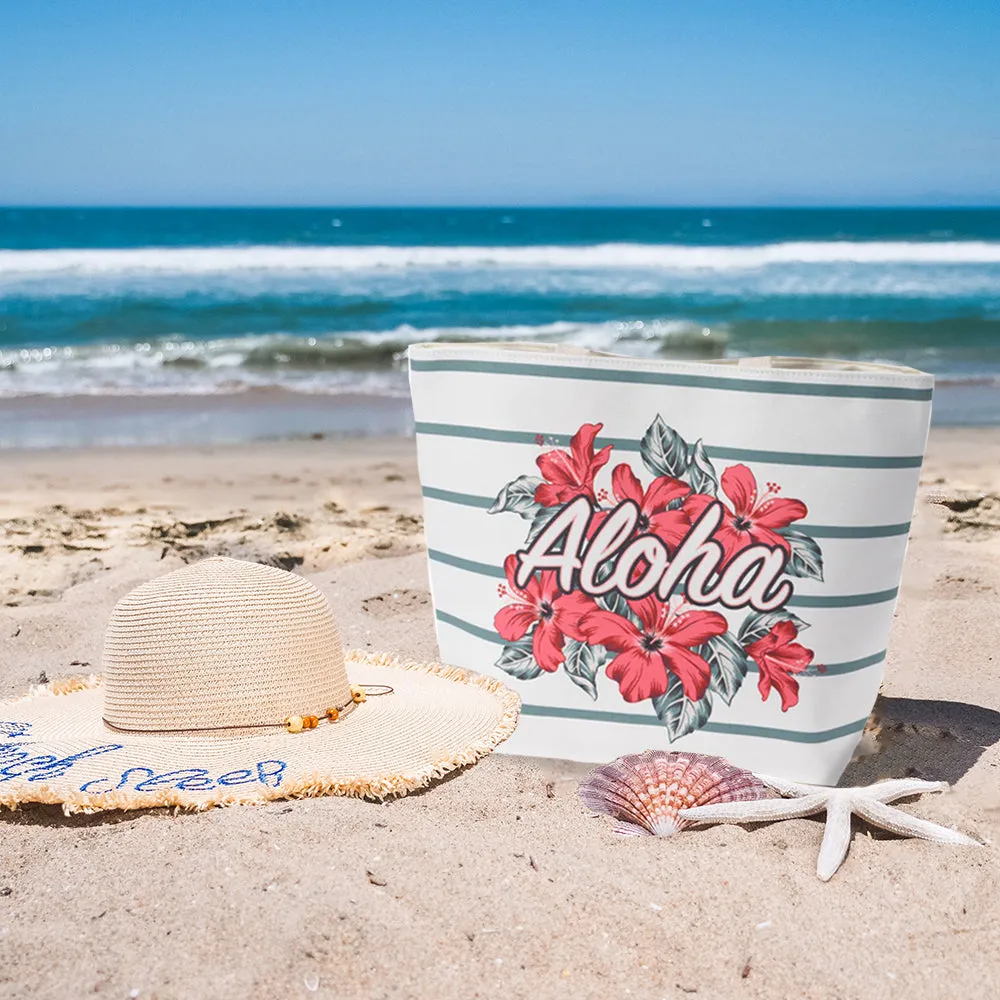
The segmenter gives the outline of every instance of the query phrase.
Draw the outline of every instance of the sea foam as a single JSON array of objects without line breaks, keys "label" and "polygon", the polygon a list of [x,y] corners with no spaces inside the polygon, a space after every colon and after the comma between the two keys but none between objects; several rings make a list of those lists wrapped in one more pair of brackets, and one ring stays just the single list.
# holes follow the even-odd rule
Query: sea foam
[{"label": "sea foam", "polygon": [[643,269],[688,270],[746,270],[788,264],[912,264],[933,265],[1000,264],[1000,242],[866,242],[828,241],[776,243],[756,246],[705,246],[615,243],[584,246],[346,246],[339,247],[253,246],[109,249],[0,250],[0,279],[52,276],[57,274],[98,275],[206,275],[245,271],[352,271],[378,269],[476,269],[490,267],[567,270]]},{"label": "sea foam", "polygon": [[335,394],[355,392],[396,397],[407,395],[403,361],[407,345],[422,341],[466,342],[476,340],[560,342],[596,350],[618,350],[647,358],[665,350],[676,356],[705,358],[722,355],[728,338],[724,327],[710,328],[682,320],[589,323],[558,322],[549,324],[490,327],[449,327],[420,329],[405,325],[386,331],[359,331],[318,336],[298,336],[282,333],[200,341],[171,338],[145,342],[0,349],[0,398],[28,395],[193,395],[240,392],[253,387],[276,386],[308,393]]}]

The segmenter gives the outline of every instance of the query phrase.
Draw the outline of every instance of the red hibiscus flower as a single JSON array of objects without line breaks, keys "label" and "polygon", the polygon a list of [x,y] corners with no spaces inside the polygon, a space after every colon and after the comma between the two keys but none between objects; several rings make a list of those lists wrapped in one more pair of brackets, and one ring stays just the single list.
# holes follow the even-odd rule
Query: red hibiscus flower
[{"label": "red hibiscus flower", "polygon": [[640,620],[640,626],[615,613],[600,609],[592,611],[583,618],[580,627],[589,643],[601,645],[617,654],[606,667],[607,676],[618,683],[623,698],[631,703],[665,694],[668,683],[668,672],[676,675],[682,683],[685,695],[692,700],[700,699],[705,694],[710,678],[710,665],[692,650],[714,636],[724,633],[728,628],[726,619],[718,613],[690,609],[676,596],[667,604],[651,596],[629,603]]},{"label": "red hibiscus flower", "polygon": [[570,451],[554,450],[541,454],[535,461],[546,481],[536,488],[534,499],[543,506],[550,507],[565,504],[579,496],[585,496],[594,501],[594,480],[597,473],[609,460],[612,446],[608,445],[595,454],[594,449],[594,440],[604,424],[583,424],[572,438]]},{"label": "red hibiscus flower", "polygon": [[[635,530],[639,534],[655,533],[672,551],[690,529],[690,515],[682,508],[667,511],[667,507],[673,500],[688,496],[691,487],[681,481],[665,476],[657,477],[645,491],[640,481],[628,465],[623,463],[615,467],[612,474],[612,486],[615,498],[618,503],[628,500],[633,501],[640,508]],[[611,512],[603,510],[595,513],[588,530],[588,537],[592,536]]]},{"label": "red hibiscus flower", "polygon": [[773,685],[780,694],[783,712],[797,704],[799,687],[798,682],[792,675],[802,672],[811,664],[814,653],[795,641],[799,632],[792,621],[782,621],[775,625],[769,633],[746,648],[747,654],[757,663],[760,673],[758,688],[763,700],[767,700]]},{"label": "red hibiscus flower", "polygon": [[578,592],[563,593],[559,590],[556,570],[544,570],[537,576],[532,576],[522,590],[516,583],[517,556],[513,554],[507,557],[504,564],[509,594],[514,597],[514,602],[500,609],[495,616],[494,623],[497,632],[509,643],[524,637],[533,626],[532,646],[534,659],[542,669],[553,673],[565,661],[564,644],[566,636],[580,640],[584,639],[579,626],[581,617],[598,607],[593,600]]},{"label": "red hibiscus flower", "polygon": [[[800,500],[777,497],[780,487],[773,483],[767,483],[768,491],[759,497],[756,477],[747,466],[740,464],[726,469],[721,476],[722,491],[731,502],[732,508],[723,503],[724,513],[723,520],[713,536],[723,547],[727,564],[740,550],[752,544],[762,544],[772,547],[781,546],[786,552],[790,551],[789,543],[776,531],[807,515],[807,507]],[[693,523],[716,498],[702,494],[694,494],[683,505]]]}]

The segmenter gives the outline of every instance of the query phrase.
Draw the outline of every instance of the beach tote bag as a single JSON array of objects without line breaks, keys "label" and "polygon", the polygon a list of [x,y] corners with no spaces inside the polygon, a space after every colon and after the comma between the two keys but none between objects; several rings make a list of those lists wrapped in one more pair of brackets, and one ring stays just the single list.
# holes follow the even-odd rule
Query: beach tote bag
[{"label": "beach tote bag", "polygon": [[717,754],[750,769],[796,780],[833,785],[852,756],[879,689],[930,417],[933,377],[915,370],[887,365],[790,358],[755,358],[693,363],[627,358],[554,345],[422,344],[409,348],[410,374],[436,628],[443,661],[503,679],[524,700],[521,721],[505,752],[595,762],[654,747]]}]

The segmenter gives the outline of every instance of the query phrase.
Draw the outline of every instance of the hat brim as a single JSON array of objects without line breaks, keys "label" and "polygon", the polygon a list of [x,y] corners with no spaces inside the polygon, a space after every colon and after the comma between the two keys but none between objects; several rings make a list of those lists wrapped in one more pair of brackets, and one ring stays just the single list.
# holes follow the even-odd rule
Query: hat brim
[{"label": "hat brim", "polygon": [[401,661],[389,656],[353,651],[345,657],[352,684],[390,686],[394,693],[370,698],[335,724],[322,720],[317,728],[293,735],[282,729],[214,736],[122,733],[108,728],[102,720],[103,698],[100,677],[77,678],[33,688],[27,697],[0,703],[0,805],[12,808],[28,802],[59,803],[67,814],[173,806],[191,810],[328,794],[380,799],[406,794],[489,753],[516,729],[521,699],[497,681],[455,667]]}]

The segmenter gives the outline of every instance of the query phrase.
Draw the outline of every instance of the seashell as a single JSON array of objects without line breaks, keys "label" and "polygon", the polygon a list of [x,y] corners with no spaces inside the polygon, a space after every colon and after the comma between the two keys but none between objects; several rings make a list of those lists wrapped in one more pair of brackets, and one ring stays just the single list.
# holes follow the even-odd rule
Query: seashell
[{"label": "seashell", "polygon": [[597,768],[581,781],[578,792],[583,802],[595,812],[609,815],[620,821],[614,831],[623,835],[669,836],[689,825],[677,816],[682,809],[719,802],[754,800],[770,795],[767,787],[750,772],[737,767],[720,757],[690,753],[654,750],[641,754],[624,756]]}]

